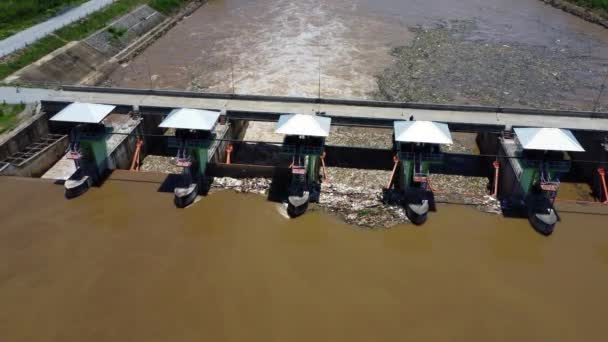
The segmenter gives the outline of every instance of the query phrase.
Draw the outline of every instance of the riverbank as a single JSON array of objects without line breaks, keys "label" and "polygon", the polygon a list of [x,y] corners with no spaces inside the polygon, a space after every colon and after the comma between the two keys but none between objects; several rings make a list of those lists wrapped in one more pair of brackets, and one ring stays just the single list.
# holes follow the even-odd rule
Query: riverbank
[{"label": "riverbank", "polygon": [[25,1],[6,1],[0,2],[0,41],[16,33],[49,19],[89,0],[68,0],[38,1],[27,0]]},{"label": "riverbank", "polygon": [[[166,15],[171,14],[189,1],[175,0],[118,0],[105,8],[92,14],[84,19],[70,25],[64,27],[30,45],[26,48],[22,49],[0,59],[0,80],[64,46],[73,41],[78,41],[87,37],[96,31],[106,26],[115,19],[131,11],[139,6],[147,4],[151,7]],[[119,31],[116,35],[120,35]],[[51,82],[54,80],[47,80]]]},{"label": "riverbank", "polygon": [[581,18],[585,20],[602,26],[608,29],[608,1],[604,0],[540,0],[543,2],[557,8]]}]

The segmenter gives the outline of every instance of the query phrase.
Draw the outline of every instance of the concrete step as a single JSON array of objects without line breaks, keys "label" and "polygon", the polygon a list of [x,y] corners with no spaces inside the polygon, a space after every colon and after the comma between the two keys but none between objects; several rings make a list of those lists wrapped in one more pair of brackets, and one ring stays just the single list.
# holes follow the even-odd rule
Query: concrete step
[{"label": "concrete step", "polygon": [[45,179],[60,180],[67,180],[76,172],[76,168],[74,160],[67,159],[67,153],[45,173],[41,178]]}]

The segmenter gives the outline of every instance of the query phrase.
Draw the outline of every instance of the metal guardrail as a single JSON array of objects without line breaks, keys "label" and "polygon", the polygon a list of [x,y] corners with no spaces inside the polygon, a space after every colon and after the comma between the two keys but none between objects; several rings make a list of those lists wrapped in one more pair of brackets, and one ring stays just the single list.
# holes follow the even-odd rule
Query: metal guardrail
[{"label": "metal guardrail", "polygon": [[571,162],[569,161],[553,161],[551,162],[546,162],[544,163],[546,168],[555,172],[563,172],[561,173],[569,172],[571,168]]},{"label": "metal guardrail", "polygon": [[424,183],[428,182],[429,173],[425,173],[417,172],[418,173],[414,173],[413,178],[414,181],[420,183]]},{"label": "metal guardrail", "polygon": [[402,160],[413,160],[415,156],[414,153],[406,152],[402,152],[400,150],[397,154],[399,159]]},{"label": "metal guardrail", "polygon": [[0,175],[2,172],[3,171],[10,166],[10,164],[6,162],[0,162]]},{"label": "metal guardrail", "polygon": [[[323,147],[321,145],[320,147],[316,146],[301,146],[301,153],[305,155],[321,155],[323,151]],[[281,148],[281,153],[292,155],[296,153],[296,146],[292,145],[282,145]]]},{"label": "metal guardrail", "polygon": [[519,159],[520,163],[521,163],[522,167],[527,168],[539,168],[540,166],[540,161],[536,160],[525,159],[521,158],[523,159]]},{"label": "metal guardrail", "polygon": [[83,140],[96,140],[100,139],[105,136],[106,136],[107,133],[105,132],[88,132],[84,131],[86,132],[80,132],[78,136],[78,139]]},{"label": "metal guardrail", "polygon": [[444,157],[444,155],[443,154],[435,153],[424,153],[426,154],[422,154],[421,157],[423,161],[435,162],[439,162],[443,161]]},{"label": "metal guardrail", "polygon": [[171,148],[180,148],[184,147],[189,148],[206,148],[210,146],[212,142],[212,140],[206,139],[190,139],[186,140],[185,147],[184,144],[183,146],[181,141],[174,137],[169,137],[168,140],[168,147]]},{"label": "metal guardrail", "polygon": [[571,167],[571,162],[566,160],[564,161],[548,161],[543,162],[539,160],[519,159],[523,167],[530,168],[540,168],[542,164],[546,169],[555,172],[565,173],[570,171]]},{"label": "metal guardrail", "polygon": [[444,157],[444,154],[436,153],[426,153],[418,154],[410,152],[398,152],[398,155],[399,159],[404,160],[413,160],[417,157],[421,158],[423,160],[421,161],[434,162],[439,162],[443,161]]}]

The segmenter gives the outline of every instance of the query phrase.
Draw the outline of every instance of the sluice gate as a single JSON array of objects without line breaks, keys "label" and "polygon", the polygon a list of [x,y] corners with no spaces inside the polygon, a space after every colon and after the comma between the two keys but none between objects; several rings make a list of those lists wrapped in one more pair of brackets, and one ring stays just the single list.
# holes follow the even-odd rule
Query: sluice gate
[{"label": "sluice gate", "polygon": [[[393,171],[393,175],[385,190],[385,202],[399,204],[412,222],[422,224],[428,217],[428,212],[434,210],[434,188],[430,180],[432,174],[464,175],[488,178],[488,193],[499,197],[506,213],[519,204],[535,228],[544,234],[551,233],[559,217],[553,206],[560,181],[566,179],[582,166],[599,170],[606,159],[604,150],[596,163],[582,163],[576,153],[587,153],[580,151],[560,150],[568,159],[558,158],[557,151],[536,149],[526,144],[519,135],[529,136],[519,128],[497,131],[499,126],[483,129],[479,135],[478,144],[485,147],[480,155],[446,152],[442,145],[452,143],[451,129],[461,130],[464,126],[442,122],[414,120],[368,119],[364,122],[352,121],[343,115],[338,119],[330,113],[292,114],[267,112],[251,116],[245,112],[202,109],[128,106],[122,105],[105,107],[95,104],[73,104],[53,101],[42,103],[51,118],[52,134],[69,134],[69,146],[63,159],[56,166],[64,165],[66,196],[73,197],[82,193],[92,184],[100,183],[106,173],[115,168],[129,169],[137,150],[137,160],[148,154],[172,156],[176,166],[182,170],[180,175],[171,177],[174,181],[167,189],[174,193],[176,207],[183,207],[192,203],[197,196],[204,195],[213,177],[247,178],[252,177],[272,178],[271,198],[285,203],[290,216],[295,217],[305,213],[308,203],[318,201],[322,182],[327,178],[323,167],[339,167]],[[388,122],[393,129],[393,149],[327,145],[326,138],[331,135],[331,125],[387,127]],[[281,141],[247,141],[242,138],[251,118],[276,123],[274,133],[284,136]],[[121,144],[126,146],[126,164],[115,162],[114,150]],[[587,144],[589,134],[596,136],[604,133],[575,132],[586,144],[595,146],[596,139]],[[98,116],[84,120],[87,111],[92,112],[103,109]],[[542,127],[525,129],[547,130]]]}]

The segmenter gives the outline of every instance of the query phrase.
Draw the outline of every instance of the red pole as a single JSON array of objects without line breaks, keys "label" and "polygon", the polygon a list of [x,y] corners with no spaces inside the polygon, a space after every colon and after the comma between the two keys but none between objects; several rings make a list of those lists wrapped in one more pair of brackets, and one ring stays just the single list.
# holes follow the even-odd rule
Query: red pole
[{"label": "red pole", "polygon": [[500,164],[498,160],[493,161],[493,165],[495,169],[494,189],[494,191],[492,195],[495,198],[497,198],[498,190],[498,186],[499,174]]},{"label": "red pole", "polygon": [[226,149],[226,164],[231,164],[231,153],[233,150],[233,145],[229,143]]},{"label": "red pole", "polygon": [[326,173],[326,169],[325,162],[326,153],[324,150],[322,154],[320,157],[322,165],[322,168],[324,180],[328,182],[329,184],[329,180]]},{"label": "red pole", "polygon": [[604,204],[608,204],[608,189],[605,176],[605,169],[602,167],[601,167],[597,169],[599,175],[600,175],[602,182],[604,193]]},{"label": "red pole", "polygon": [[143,140],[139,139],[138,140],[136,144],[136,148],[132,162],[130,170],[133,171],[139,171],[140,161],[139,162],[140,156],[140,151],[143,144]]},{"label": "red pole", "polygon": [[398,164],[399,160],[396,154],[393,158],[394,164],[394,165],[387,187],[387,189],[390,189],[393,182],[393,180]]}]

